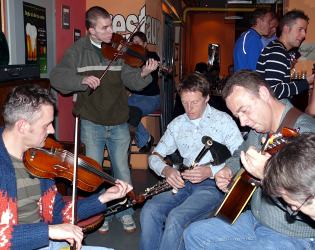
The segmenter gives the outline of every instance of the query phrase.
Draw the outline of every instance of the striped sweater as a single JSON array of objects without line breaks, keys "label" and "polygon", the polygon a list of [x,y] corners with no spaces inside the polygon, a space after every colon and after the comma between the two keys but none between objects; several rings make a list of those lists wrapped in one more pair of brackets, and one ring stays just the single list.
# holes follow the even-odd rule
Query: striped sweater
[{"label": "striped sweater", "polygon": [[270,86],[273,91],[278,99],[288,98],[301,93],[309,89],[309,85],[306,79],[291,80],[290,76],[291,64],[291,58],[289,53],[283,44],[279,40],[275,40],[268,44],[261,54],[258,60],[256,67],[256,71],[260,73]]},{"label": "striped sweater", "polygon": [[[1,164],[0,171],[0,249],[22,249],[24,250],[40,248],[49,245],[48,228],[49,224],[69,223],[71,219],[71,203],[64,203],[62,197],[57,191],[57,189],[53,180],[44,179],[40,179],[40,184],[42,196],[39,201],[40,213],[42,221],[38,223],[26,224],[19,224],[18,218],[17,199],[17,191],[15,173],[14,168],[9,155],[5,147],[2,137],[3,128],[0,128],[0,160]],[[78,219],[84,219],[101,212],[106,209],[106,205],[103,205],[98,199],[98,193],[78,202]]]}]

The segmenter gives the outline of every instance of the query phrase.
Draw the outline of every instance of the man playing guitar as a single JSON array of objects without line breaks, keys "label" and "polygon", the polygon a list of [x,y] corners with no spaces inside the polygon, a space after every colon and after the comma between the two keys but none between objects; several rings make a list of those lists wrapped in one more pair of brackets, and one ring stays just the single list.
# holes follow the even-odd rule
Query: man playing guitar
[{"label": "man playing guitar", "polygon": [[[240,158],[246,170],[253,176],[259,179],[263,178],[264,167],[270,156],[269,154],[262,154],[257,150],[261,148],[262,139],[267,138],[267,134],[276,132],[281,128],[284,120],[288,123],[293,123],[293,128],[299,128],[301,133],[315,131],[315,120],[309,116],[300,112],[295,112],[288,100],[277,100],[268,86],[258,73],[247,71],[241,71],[234,74],[228,81],[222,93],[228,107],[234,115],[238,117],[242,126],[248,126],[252,128],[246,140],[234,153],[232,157],[226,161],[226,166],[215,175],[216,183],[221,190],[227,191],[233,176],[241,167]],[[282,209],[265,195],[259,186],[253,195],[251,202],[251,209],[241,214],[233,225],[228,224],[220,218],[213,218],[193,223],[184,231],[184,238],[186,249],[303,249],[312,244],[311,240],[315,235],[315,230],[308,220],[287,220],[286,209]]]}]

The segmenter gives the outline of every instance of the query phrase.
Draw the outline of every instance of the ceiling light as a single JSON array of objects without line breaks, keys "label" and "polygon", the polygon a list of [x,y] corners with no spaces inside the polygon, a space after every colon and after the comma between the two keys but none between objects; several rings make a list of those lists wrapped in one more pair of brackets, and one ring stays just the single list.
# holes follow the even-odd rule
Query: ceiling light
[{"label": "ceiling light", "polygon": [[227,20],[239,20],[244,18],[242,16],[232,15],[230,16],[225,16],[224,19]]},{"label": "ceiling light", "polygon": [[252,4],[252,0],[227,0],[227,4]]}]

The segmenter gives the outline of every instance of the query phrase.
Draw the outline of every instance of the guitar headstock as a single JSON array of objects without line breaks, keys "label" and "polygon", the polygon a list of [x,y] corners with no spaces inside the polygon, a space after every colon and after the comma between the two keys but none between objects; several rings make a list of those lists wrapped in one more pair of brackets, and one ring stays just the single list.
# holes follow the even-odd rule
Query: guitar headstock
[{"label": "guitar headstock", "polygon": [[272,134],[268,139],[268,141],[265,148],[264,149],[265,152],[267,152],[272,155],[276,153],[287,144],[290,139],[291,138],[296,137],[299,135],[298,130],[285,127],[283,127],[280,133]]}]

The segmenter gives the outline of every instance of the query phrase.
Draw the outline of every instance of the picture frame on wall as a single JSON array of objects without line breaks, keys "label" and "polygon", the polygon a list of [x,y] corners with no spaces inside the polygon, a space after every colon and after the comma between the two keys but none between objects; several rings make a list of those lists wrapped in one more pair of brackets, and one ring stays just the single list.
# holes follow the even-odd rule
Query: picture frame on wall
[{"label": "picture frame on wall", "polygon": [[79,29],[74,29],[74,42],[75,42],[80,39],[81,35],[81,30]]},{"label": "picture frame on wall", "polygon": [[23,2],[23,11],[24,29],[25,51],[25,64],[38,64],[40,68],[40,73],[45,75],[48,71],[47,56],[47,41],[46,12],[46,8],[26,2]]},{"label": "picture frame on wall", "polygon": [[66,5],[62,5],[62,28],[65,29],[70,29],[70,7]]}]

